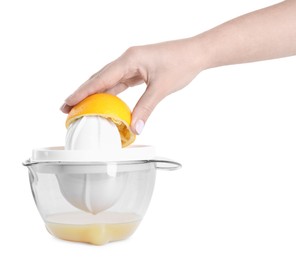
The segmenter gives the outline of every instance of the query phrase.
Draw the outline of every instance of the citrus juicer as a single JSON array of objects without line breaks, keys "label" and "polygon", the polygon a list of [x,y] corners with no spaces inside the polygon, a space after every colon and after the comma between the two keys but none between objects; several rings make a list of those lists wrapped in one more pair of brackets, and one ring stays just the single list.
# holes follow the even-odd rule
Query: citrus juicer
[{"label": "citrus juicer", "polygon": [[[144,216],[150,202],[153,191],[157,169],[164,170],[175,170],[181,167],[180,163],[164,158],[156,157],[153,146],[129,145],[135,138],[128,125],[130,113],[125,104],[117,97],[107,94],[96,94],[87,98],[72,109],[67,119],[68,129],[66,137],[65,147],[51,147],[34,149],[30,159],[22,163],[29,168],[29,176],[32,193],[37,207],[45,223],[47,230],[56,237],[66,240],[89,243],[99,245],[127,238],[134,232]],[[82,115],[81,111],[88,111]],[[69,117],[76,120],[69,121]],[[117,103],[117,112],[114,107]]]}]

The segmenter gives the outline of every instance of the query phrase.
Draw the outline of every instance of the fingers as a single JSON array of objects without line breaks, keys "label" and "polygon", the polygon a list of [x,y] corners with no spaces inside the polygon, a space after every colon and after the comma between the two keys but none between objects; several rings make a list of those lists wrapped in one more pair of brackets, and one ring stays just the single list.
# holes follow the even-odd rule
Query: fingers
[{"label": "fingers", "polygon": [[100,69],[102,70],[100,70],[94,74],[89,78],[89,80],[95,77],[105,69],[107,69],[105,68],[111,64],[112,63],[109,63],[102,68]]},{"label": "fingers", "polygon": [[132,115],[132,120],[131,127],[133,132],[138,135],[142,132],[146,122],[152,112],[156,106],[163,98],[156,90],[157,90],[156,86],[148,86],[145,92],[139,100],[134,109]]},{"label": "fingers", "polygon": [[125,90],[129,87],[128,84],[124,83],[120,83],[122,82],[119,83],[113,87],[108,89],[108,90],[105,91],[105,92],[113,95],[117,95],[124,91]]},{"label": "fingers", "polygon": [[[119,83],[112,87],[103,92],[108,93],[113,95],[117,95],[119,94],[125,90],[129,87],[126,83]],[[66,103],[67,101],[61,106],[60,110],[64,113],[69,113],[73,106],[71,106]]]},{"label": "fingers", "polygon": [[61,106],[60,110],[62,111],[62,112],[67,114],[68,113],[69,113],[72,108],[71,106],[70,106],[65,103]]},{"label": "fingers", "polygon": [[96,93],[103,92],[108,89],[114,86],[120,81],[123,76],[124,71],[124,67],[119,65],[119,63],[115,61],[115,62],[111,63],[102,69],[102,70],[95,74],[88,80],[84,83],[72,94],[65,100],[65,104],[60,108],[63,112],[67,113],[69,107],[71,107],[75,105],[81,101],[88,96]]}]

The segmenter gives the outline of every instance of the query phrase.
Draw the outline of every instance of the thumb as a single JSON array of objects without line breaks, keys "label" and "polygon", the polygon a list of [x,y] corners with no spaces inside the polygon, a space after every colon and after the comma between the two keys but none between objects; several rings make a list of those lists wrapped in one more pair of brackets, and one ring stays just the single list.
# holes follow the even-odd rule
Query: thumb
[{"label": "thumb", "polygon": [[154,109],[156,106],[162,99],[161,95],[154,90],[158,88],[156,88],[152,86],[148,86],[146,90],[139,100],[134,108],[132,115],[132,120],[131,127],[133,132],[138,135],[142,132],[146,122]]}]

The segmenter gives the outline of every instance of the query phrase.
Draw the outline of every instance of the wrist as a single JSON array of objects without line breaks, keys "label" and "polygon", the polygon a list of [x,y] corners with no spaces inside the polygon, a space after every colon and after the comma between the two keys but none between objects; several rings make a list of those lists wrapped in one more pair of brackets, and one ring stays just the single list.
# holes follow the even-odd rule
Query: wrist
[{"label": "wrist", "polygon": [[206,35],[202,34],[199,34],[189,39],[191,45],[192,51],[192,61],[195,71],[196,69],[197,74],[202,71],[213,67],[214,60],[211,58],[210,46],[207,42]]}]

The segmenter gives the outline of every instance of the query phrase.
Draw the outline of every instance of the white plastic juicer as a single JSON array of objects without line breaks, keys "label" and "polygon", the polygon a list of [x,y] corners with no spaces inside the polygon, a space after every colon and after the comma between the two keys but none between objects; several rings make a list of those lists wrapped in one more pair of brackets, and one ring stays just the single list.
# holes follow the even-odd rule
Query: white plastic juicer
[{"label": "white plastic juicer", "polygon": [[[83,130],[80,137],[74,136],[69,128],[68,133],[72,142],[66,142],[66,147],[53,147],[34,149],[31,158],[23,163],[29,170],[29,177],[33,196],[37,207],[44,221],[48,231],[56,237],[66,240],[91,243],[97,245],[101,245],[113,241],[125,239],[133,233],[143,218],[151,199],[155,181],[156,169],[169,170],[175,170],[181,167],[179,163],[163,158],[155,157],[155,152],[152,146],[130,146],[125,148],[117,147],[116,142],[110,147],[110,142],[104,144],[105,140],[97,140],[104,149],[84,149],[82,139],[86,140],[87,133]],[[76,137],[74,146],[79,149],[70,150]],[[102,132],[102,125],[92,122],[98,126]],[[80,122],[76,124],[86,124]]]}]

